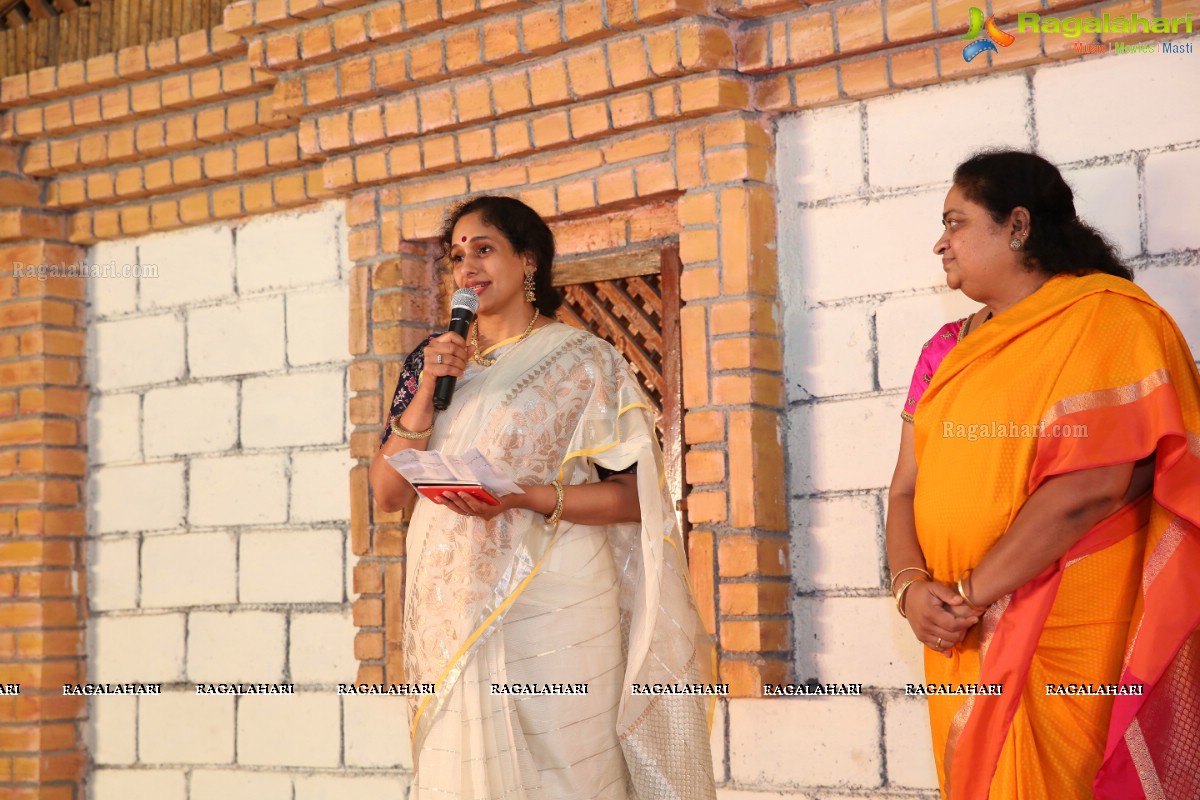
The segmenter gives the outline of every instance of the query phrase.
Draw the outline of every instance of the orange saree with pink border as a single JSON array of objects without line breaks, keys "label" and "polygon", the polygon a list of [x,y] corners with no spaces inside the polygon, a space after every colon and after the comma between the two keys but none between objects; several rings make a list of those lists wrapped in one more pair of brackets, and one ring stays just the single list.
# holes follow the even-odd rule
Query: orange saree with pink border
[{"label": "orange saree with pink border", "polygon": [[1030,495],[1052,475],[1154,457],[1153,489],[1095,525],[1058,562],[992,605],[950,659],[926,651],[926,680],[938,684],[1001,684],[1003,693],[930,696],[930,714],[941,794],[954,800],[1096,797],[1105,800],[1200,798],[1200,373],[1176,324],[1138,286],[1112,276],[1057,277],[956,345],[944,358],[915,411],[915,449],[918,465],[915,513],[919,540],[934,580],[953,583],[964,570],[973,567],[1009,527]]}]

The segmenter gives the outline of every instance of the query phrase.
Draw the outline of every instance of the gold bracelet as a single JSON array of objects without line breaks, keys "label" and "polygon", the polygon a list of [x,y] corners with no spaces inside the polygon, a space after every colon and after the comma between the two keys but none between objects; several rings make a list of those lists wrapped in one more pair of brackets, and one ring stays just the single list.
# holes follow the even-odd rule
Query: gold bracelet
[{"label": "gold bracelet", "polygon": [[969,576],[973,571],[973,569],[967,569],[959,577],[957,583],[957,591],[971,610],[977,613],[984,613],[987,607],[982,607],[975,604],[969,596],[968,588],[964,588],[964,579],[969,583]]},{"label": "gold bracelet", "polygon": [[432,421],[427,429],[418,432],[408,431],[402,428],[399,421],[400,415],[398,414],[392,417],[390,424],[390,428],[393,433],[403,438],[417,440],[429,438],[432,433],[434,425]]},{"label": "gold bracelet", "polygon": [[907,619],[907,615],[903,608],[903,601],[906,591],[915,583],[924,580],[923,578],[913,578],[902,584],[901,587],[896,595],[896,603],[898,611],[903,618]]},{"label": "gold bracelet", "polygon": [[559,522],[564,506],[564,490],[560,481],[555,478],[551,483],[555,490],[556,494],[556,504],[552,514],[546,517],[546,524],[553,525]]},{"label": "gold bracelet", "polygon": [[916,571],[925,575],[930,581],[934,578],[929,572],[922,568],[916,567],[907,567],[899,571],[892,576],[890,586],[890,590],[893,595],[895,594],[895,587],[897,579],[906,572],[911,571]]}]

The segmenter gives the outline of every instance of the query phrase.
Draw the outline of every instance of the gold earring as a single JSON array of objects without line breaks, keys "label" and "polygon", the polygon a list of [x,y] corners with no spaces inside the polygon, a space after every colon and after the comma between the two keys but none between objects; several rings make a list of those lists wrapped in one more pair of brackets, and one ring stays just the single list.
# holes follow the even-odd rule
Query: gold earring
[{"label": "gold earring", "polygon": [[526,273],[524,281],[524,288],[525,294],[524,298],[526,302],[534,303],[536,299],[534,283],[534,275],[531,273]]}]

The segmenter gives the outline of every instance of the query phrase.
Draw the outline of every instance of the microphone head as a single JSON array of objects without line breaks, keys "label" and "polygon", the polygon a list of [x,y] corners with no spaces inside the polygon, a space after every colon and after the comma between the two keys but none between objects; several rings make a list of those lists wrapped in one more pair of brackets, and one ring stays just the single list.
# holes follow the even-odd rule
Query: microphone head
[{"label": "microphone head", "polygon": [[455,291],[452,297],[452,310],[461,308],[469,311],[473,315],[477,312],[479,304],[478,294],[472,289],[466,288],[462,288]]}]

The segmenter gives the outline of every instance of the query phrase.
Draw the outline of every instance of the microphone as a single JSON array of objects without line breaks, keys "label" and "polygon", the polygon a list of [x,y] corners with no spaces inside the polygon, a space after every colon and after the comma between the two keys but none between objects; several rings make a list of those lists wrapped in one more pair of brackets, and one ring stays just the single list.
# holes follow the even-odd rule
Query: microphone
[{"label": "microphone", "polygon": [[[477,292],[468,288],[462,288],[455,291],[452,297],[452,310],[448,331],[453,332],[466,339],[471,325],[478,309],[479,302]],[[444,410],[449,406],[455,389],[456,377],[447,375],[438,377],[435,386],[433,405],[436,410]]]}]

